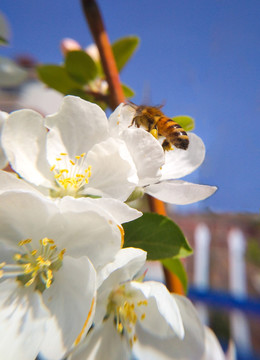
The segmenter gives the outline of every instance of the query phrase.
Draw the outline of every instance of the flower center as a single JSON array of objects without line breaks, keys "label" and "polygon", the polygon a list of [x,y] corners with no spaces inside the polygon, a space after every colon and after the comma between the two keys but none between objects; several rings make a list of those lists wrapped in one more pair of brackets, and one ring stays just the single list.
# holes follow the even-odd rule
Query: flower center
[{"label": "flower center", "polygon": [[58,186],[59,190],[55,192],[54,196],[58,197],[62,197],[68,195],[72,196],[76,196],[79,190],[83,188],[88,182],[91,175],[91,166],[85,167],[85,161],[86,153],[82,153],[81,155],[75,157],[75,162],[69,158],[67,153],[60,153],[60,157],[56,158],[57,163],[52,166],[50,170],[53,171],[56,183]]},{"label": "flower center", "polygon": [[115,290],[111,292],[109,299],[109,303],[107,309],[108,315],[113,314],[115,326],[118,333],[127,337],[130,345],[132,347],[134,342],[137,340],[137,336],[135,332],[135,325],[138,320],[144,320],[146,315],[145,312],[140,313],[139,307],[146,306],[148,304],[147,300],[143,300],[137,301],[131,297],[131,294],[126,293],[124,285],[122,285]]},{"label": "flower center", "polygon": [[64,249],[57,254],[57,248],[52,239],[44,238],[39,241],[40,245],[39,249],[32,249],[31,244],[31,239],[21,240],[18,245],[23,249],[23,253],[17,253],[13,256],[15,263],[13,264],[8,264],[4,263],[0,264],[0,278],[14,278],[27,288],[34,283],[35,289],[41,292],[50,287],[54,280],[53,273],[59,270],[62,265],[63,256],[66,250]]}]

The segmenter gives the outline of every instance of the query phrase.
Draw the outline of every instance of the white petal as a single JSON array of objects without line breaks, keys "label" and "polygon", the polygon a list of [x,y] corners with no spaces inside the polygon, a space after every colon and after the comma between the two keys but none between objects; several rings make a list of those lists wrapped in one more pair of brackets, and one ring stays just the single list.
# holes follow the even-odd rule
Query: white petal
[{"label": "white petal", "polygon": [[0,351],[1,357],[5,360],[11,360],[15,359],[24,360],[34,360],[37,355],[46,330],[46,322],[49,316],[49,313],[42,302],[40,294],[38,292],[34,292],[30,289],[19,286],[17,282],[12,280],[6,280],[0,284]]},{"label": "white petal", "polygon": [[202,360],[204,349],[204,329],[198,317],[198,315],[195,309],[191,303],[187,298],[175,295],[171,295],[175,298],[179,308],[184,327],[185,335],[183,339],[176,337],[171,337],[166,339],[162,339],[153,334],[146,332],[138,325],[138,340],[134,346],[134,353],[138,359],[161,360]]},{"label": "white petal", "polygon": [[172,204],[180,205],[184,205],[193,203],[198,201],[203,200],[215,193],[215,191],[218,189],[214,186],[200,185],[187,182],[180,180],[175,180],[171,181],[165,181],[145,187],[145,191],[146,193],[164,202]]},{"label": "white petal", "polygon": [[91,187],[100,191],[100,194],[107,197],[111,197],[119,199],[123,201],[127,199],[134,189],[138,182],[135,165],[124,142],[117,139],[110,138],[105,141],[94,146],[87,154],[87,160],[91,167],[91,176],[88,184],[85,188],[85,193],[88,194]]},{"label": "white petal", "polygon": [[161,177],[160,169],[163,165],[165,160],[164,156],[164,152],[159,142],[149,133],[142,129],[138,129],[135,128],[126,130],[122,133],[121,137],[125,142],[132,157],[134,162],[137,169],[137,174],[139,178],[139,186],[146,185],[154,182]]},{"label": "white petal", "polygon": [[132,248],[126,248],[120,250],[116,255],[114,261],[108,264],[97,273],[98,277],[97,282],[98,289],[97,306],[97,310],[95,316],[95,324],[100,324],[106,314],[107,310],[107,306],[108,298],[112,290],[116,288],[121,284],[127,281],[132,280],[137,273],[142,269],[145,263],[146,257],[146,252],[140,249]]},{"label": "white petal", "polygon": [[237,353],[235,344],[233,340],[230,340],[229,343],[228,348],[226,354],[226,359],[224,360],[235,360],[237,359],[237,355],[236,355]]},{"label": "white petal", "polygon": [[197,311],[193,305],[186,297],[177,295],[172,295],[176,302],[181,313],[181,317],[183,322],[185,334],[183,341],[178,342],[178,347],[176,339],[176,353],[182,354],[182,357],[185,353],[185,358],[190,359],[200,359],[204,351],[205,347],[204,340],[205,340],[204,327],[199,318]]},{"label": "white petal", "polygon": [[125,130],[130,127],[135,112],[134,108],[128,105],[121,103],[110,116],[109,119],[109,130],[111,135],[115,137],[117,137]]},{"label": "white petal", "polygon": [[[96,199],[88,198],[76,198],[66,197],[61,200],[63,210],[67,209],[74,212],[91,211],[95,212],[100,215],[104,216],[108,221],[112,219],[115,223],[120,224],[134,220],[142,216],[141,212],[131,207],[120,201],[115,199],[103,198]],[[1,181],[0,182],[1,187]],[[1,175],[0,179],[1,180]]]},{"label": "white petal", "polygon": [[34,249],[39,247],[39,240],[45,237],[52,239],[60,250],[66,248],[68,254],[75,257],[88,256],[93,263],[95,267],[103,266],[108,262],[113,260],[115,255],[120,248],[123,242],[123,231],[121,226],[114,221],[113,216],[109,218],[109,214],[98,207],[93,211],[90,207],[94,200],[86,199],[79,199],[79,201],[70,197],[66,197],[56,202],[35,194],[11,191],[0,195],[0,239],[5,244],[17,251],[18,242],[29,238],[33,240],[31,244]]},{"label": "white petal", "polygon": [[16,173],[12,173],[0,170],[0,195],[4,192],[11,191],[32,192],[33,192],[39,195],[41,194],[37,189],[29,184],[29,183],[18,177]]},{"label": "white petal", "polygon": [[192,133],[188,133],[190,142],[189,146],[187,150],[185,150],[174,148],[174,150],[168,151],[165,152],[165,164],[162,169],[162,175],[161,180],[174,179],[186,176],[195,170],[200,166],[203,161],[205,157],[205,147],[203,141],[196,135]]},{"label": "white petal", "polygon": [[[132,280],[137,273],[141,270],[145,263],[147,254],[146,252],[140,249],[134,248],[124,248],[119,251],[116,255],[114,261],[106,265],[103,269],[99,271],[98,276],[98,287],[102,284],[101,292],[106,288],[110,292],[116,286],[121,283]],[[105,283],[101,283],[105,281]]]},{"label": "white petal", "polygon": [[46,159],[46,136],[47,132],[43,124],[43,120],[41,115],[31,110],[18,110],[9,115],[4,126],[2,136],[2,143],[6,154],[14,170],[22,177],[28,181],[36,185],[40,185],[48,187],[52,187],[53,177],[50,171],[50,166]]},{"label": "white petal", "polygon": [[74,96],[66,96],[58,113],[46,117],[45,125],[50,129],[48,136],[48,158],[50,163],[54,163],[56,158],[60,152],[66,151],[72,159],[76,156],[86,153],[97,143],[106,139],[108,135],[108,130],[107,117],[101,108],[95,104],[86,101]]},{"label": "white petal", "polygon": [[210,328],[206,327],[205,328],[205,342],[206,346],[205,351],[203,358],[203,360],[226,360],[226,358],[224,353],[220,345],[218,340],[213,332]]},{"label": "white petal", "polygon": [[52,239],[53,231],[50,225],[58,211],[54,202],[45,198],[41,195],[39,196],[34,193],[14,191],[9,191],[0,195],[0,238],[2,242],[14,248],[17,248],[18,242],[29,238],[33,240],[31,244],[34,249],[39,247],[39,240],[45,237],[48,237]]},{"label": "white petal", "polygon": [[[108,214],[110,218],[113,217],[114,221],[120,224],[134,220],[142,216],[141,212],[129,206],[122,202],[115,199],[103,198],[99,198],[101,199],[95,199],[92,203],[92,211],[95,208],[99,209],[102,208],[102,210]],[[85,201],[87,199],[81,199]]]},{"label": "white petal", "polygon": [[7,165],[8,161],[4,151],[2,147],[1,135],[4,123],[8,115],[8,113],[1,111],[0,112],[0,169],[4,168]]},{"label": "white petal", "polygon": [[[102,210],[100,207],[100,213],[91,210],[91,202],[84,203],[83,198],[82,201],[74,202],[75,199],[68,197],[64,197],[59,203],[59,207],[63,217],[57,217],[52,219],[51,227],[53,229],[53,238],[60,247],[65,247],[68,254],[74,257],[87,256],[96,268],[100,267],[113,260],[115,255],[120,248],[123,241],[122,228],[114,222],[112,216],[109,220],[106,213],[102,215]],[[76,203],[79,206],[76,210]],[[71,203],[71,209],[69,207]]]},{"label": "white petal", "polygon": [[130,350],[127,342],[125,337],[120,335],[116,330],[114,325],[114,321],[112,317],[109,317],[100,327],[92,329],[86,340],[83,344],[80,344],[78,348],[76,348],[69,360],[102,360],[106,359],[113,360],[129,360],[130,356]]},{"label": "white petal", "polygon": [[68,256],[64,256],[62,267],[54,274],[54,281],[50,288],[44,291],[42,296],[45,303],[51,312],[52,318],[48,323],[48,327],[41,348],[41,354],[50,360],[59,360],[71,348],[78,336],[83,337],[91,326],[94,313],[94,306],[96,287],[96,278],[95,271],[89,260],[85,256],[76,260]]},{"label": "white petal", "polygon": [[175,300],[164,285],[158,282],[150,281],[141,283],[139,282],[133,281],[126,284],[125,289],[126,293],[128,292],[134,296],[136,302],[144,300],[148,302],[147,306],[143,305],[135,307],[135,311],[139,314],[139,318],[145,312],[145,318],[140,321],[141,326],[149,332],[156,335],[161,338],[169,337],[169,336],[173,337],[176,335],[180,338],[184,338],[184,331],[180,312]]}]

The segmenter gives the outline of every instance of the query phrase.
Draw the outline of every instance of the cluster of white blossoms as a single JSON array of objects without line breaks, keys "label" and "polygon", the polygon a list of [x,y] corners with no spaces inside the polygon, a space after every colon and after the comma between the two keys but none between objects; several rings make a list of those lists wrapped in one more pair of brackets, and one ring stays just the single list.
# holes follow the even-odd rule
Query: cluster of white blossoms
[{"label": "cluster of white blossoms", "polygon": [[[60,111],[45,118],[33,110],[19,110],[10,114],[0,113],[0,164],[3,169],[8,162],[16,174],[0,170],[0,354],[7,360],[33,360],[37,357],[46,360],[60,360],[66,357],[71,360],[104,359],[158,359],[207,360],[207,334],[190,302],[184,297],[172,295],[162,283],[144,281],[146,251],[134,248],[123,248],[124,234],[122,224],[138,218],[143,214],[124,203],[137,190],[174,204],[187,204],[206,198],[215,192],[215,187],[192,184],[178,179],[194,171],[203,161],[205,154],[203,142],[195,134],[189,134],[190,144],[188,151],[176,149],[165,154],[159,142],[146,130],[130,126],[133,115],[121,104],[108,120],[105,113],[96,105],[73,96],[65,96]],[[223,358],[220,350],[218,360]]]}]

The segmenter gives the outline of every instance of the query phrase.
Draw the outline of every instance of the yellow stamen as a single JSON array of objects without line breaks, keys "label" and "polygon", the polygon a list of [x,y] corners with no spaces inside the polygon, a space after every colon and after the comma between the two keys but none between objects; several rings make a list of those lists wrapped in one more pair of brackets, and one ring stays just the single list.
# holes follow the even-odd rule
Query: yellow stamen
[{"label": "yellow stamen", "polygon": [[15,253],[13,257],[15,261],[16,261],[20,260],[22,255],[18,253],[16,255]]},{"label": "yellow stamen", "polygon": [[122,323],[118,323],[117,325],[117,329],[119,333],[122,333],[123,331],[123,327]]},{"label": "yellow stamen", "polygon": [[31,239],[26,239],[21,241],[17,244],[20,246],[24,246],[22,245],[28,244],[33,240]]},{"label": "yellow stamen", "polygon": [[66,251],[66,249],[65,249],[61,250],[61,251],[58,256],[60,260],[62,260],[64,255]]},{"label": "yellow stamen", "polygon": [[[75,156],[75,162],[73,159],[67,158],[62,159],[62,164],[63,168],[57,164],[52,167],[54,173],[54,177],[57,183],[61,190],[57,190],[57,196],[67,196],[65,195],[77,196],[77,192],[89,182],[89,178],[91,175],[91,165],[85,168],[84,164],[85,164],[84,158],[87,153],[83,153],[80,155]],[[60,154],[64,156],[69,156],[65,152]]]},{"label": "yellow stamen", "polygon": [[32,247],[27,245],[32,242],[32,239],[28,239],[22,240],[18,243],[20,247],[23,247],[23,252],[14,254],[13,257],[15,263],[12,264],[0,263],[0,277],[9,278],[16,278],[23,286],[28,287],[34,284],[36,290],[43,292],[45,289],[50,287],[54,278],[54,272],[59,270],[62,265],[62,261],[65,249],[61,250],[59,254],[57,252],[57,248],[52,239],[46,237],[39,240],[40,247],[37,249],[32,249]]},{"label": "yellow stamen", "polygon": [[138,306],[145,305],[147,306],[148,303],[147,300],[142,300],[137,303]]}]

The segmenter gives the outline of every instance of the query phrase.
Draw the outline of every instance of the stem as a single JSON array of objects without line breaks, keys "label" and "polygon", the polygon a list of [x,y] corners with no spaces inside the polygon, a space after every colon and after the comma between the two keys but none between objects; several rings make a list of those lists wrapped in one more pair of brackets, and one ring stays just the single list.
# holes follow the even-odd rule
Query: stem
[{"label": "stem", "polygon": [[101,61],[105,74],[109,87],[109,101],[110,107],[114,110],[120,103],[125,102],[125,99],[120,81],[118,72],[116,64],[112,50],[107,33],[105,29],[101,13],[97,4],[95,0],[81,0],[84,13],[94,40],[98,48],[100,55]]}]

